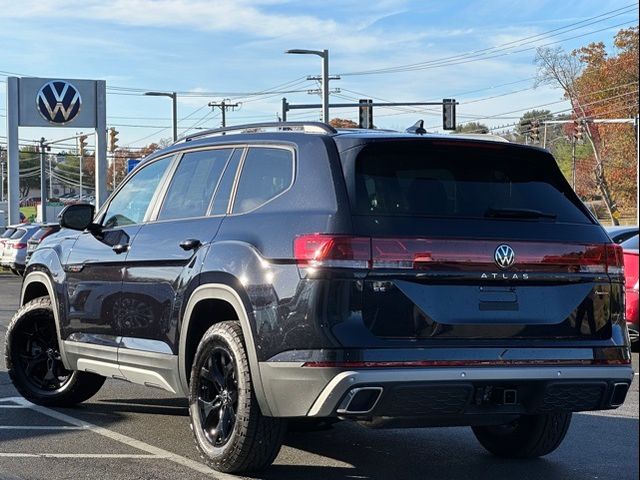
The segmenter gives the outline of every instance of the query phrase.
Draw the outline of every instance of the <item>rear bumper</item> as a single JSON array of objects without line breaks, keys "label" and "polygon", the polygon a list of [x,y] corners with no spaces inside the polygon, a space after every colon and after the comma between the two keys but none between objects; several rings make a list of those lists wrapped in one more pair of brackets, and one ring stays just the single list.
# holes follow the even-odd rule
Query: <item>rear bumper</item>
[{"label": "rear bumper", "polygon": [[271,410],[276,416],[341,417],[360,419],[383,418],[404,418],[416,424],[415,418],[425,420],[425,424],[450,424],[471,425],[483,418],[503,419],[510,416],[557,411],[603,410],[616,407],[623,403],[633,376],[632,366],[520,367],[470,367],[384,368],[351,370],[317,367],[303,367],[299,364],[273,364],[262,362],[261,372]]}]

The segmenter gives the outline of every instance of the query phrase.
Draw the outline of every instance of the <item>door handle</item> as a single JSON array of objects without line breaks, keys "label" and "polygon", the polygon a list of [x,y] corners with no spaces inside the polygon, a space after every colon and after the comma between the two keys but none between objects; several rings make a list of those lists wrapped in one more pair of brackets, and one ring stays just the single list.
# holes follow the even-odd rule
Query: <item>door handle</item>
[{"label": "door handle", "polygon": [[117,244],[113,246],[112,249],[116,254],[120,254],[125,252],[128,251],[129,247],[129,245],[127,244]]},{"label": "door handle", "polygon": [[193,250],[197,249],[201,245],[201,241],[197,239],[185,239],[179,243],[180,248],[181,248],[186,251]]}]

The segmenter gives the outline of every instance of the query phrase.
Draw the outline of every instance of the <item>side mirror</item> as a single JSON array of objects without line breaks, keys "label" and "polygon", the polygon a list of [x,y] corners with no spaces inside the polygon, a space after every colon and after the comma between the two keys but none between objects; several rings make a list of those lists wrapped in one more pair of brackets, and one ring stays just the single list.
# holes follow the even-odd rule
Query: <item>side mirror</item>
[{"label": "side mirror", "polygon": [[62,228],[67,228],[75,230],[86,230],[92,223],[95,212],[94,206],[89,204],[72,204],[63,209],[59,215],[59,223]]}]

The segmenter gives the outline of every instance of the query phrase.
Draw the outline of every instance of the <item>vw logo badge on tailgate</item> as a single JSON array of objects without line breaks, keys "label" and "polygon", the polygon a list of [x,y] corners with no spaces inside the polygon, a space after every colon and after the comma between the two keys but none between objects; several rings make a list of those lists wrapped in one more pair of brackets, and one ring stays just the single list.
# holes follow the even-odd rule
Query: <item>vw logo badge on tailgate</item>
[{"label": "vw logo badge on tailgate", "polygon": [[54,80],[43,85],[38,92],[36,99],[37,108],[41,116],[50,123],[55,124],[63,125],[70,122],[78,115],[81,105],[81,97],[79,92],[75,86],[68,82],[59,80]]},{"label": "vw logo badge on tailgate", "polygon": [[515,252],[509,245],[503,244],[497,247],[494,254],[494,259],[496,263],[499,268],[506,269],[512,266],[515,262]]}]

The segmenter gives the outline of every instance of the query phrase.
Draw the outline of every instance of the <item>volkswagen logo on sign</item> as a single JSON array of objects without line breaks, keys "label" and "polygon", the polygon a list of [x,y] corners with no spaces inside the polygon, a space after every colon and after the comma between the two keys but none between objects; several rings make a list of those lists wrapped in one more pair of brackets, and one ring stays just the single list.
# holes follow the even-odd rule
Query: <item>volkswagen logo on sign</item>
[{"label": "volkswagen logo on sign", "polygon": [[494,258],[495,262],[499,268],[506,269],[512,266],[515,262],[515,252],[509,245],[505,244],[500,244],[496,249],[494,253]]},{"label": "volkswagen logo on sign", "polygon": [[79,92],[75,86],[68,82],[60,80],[53,80],[43,85],[38,92],[36,99],[37,108],[41,116],[50,123],[54,124],[63,125],[73,121],[80,111],[81,103],[81,97]]}]

